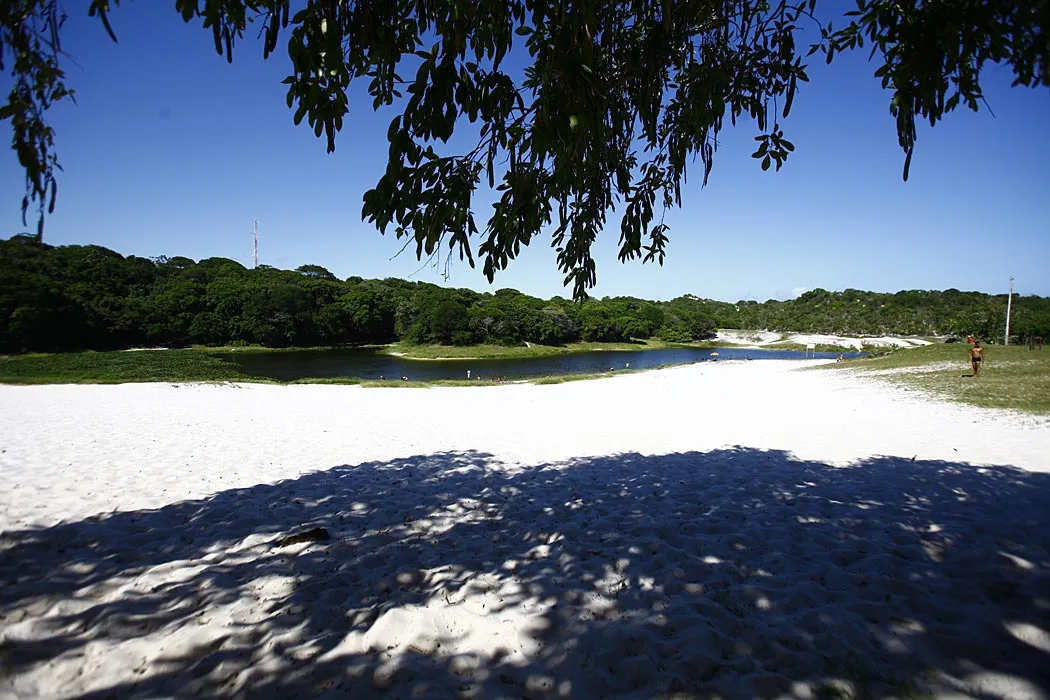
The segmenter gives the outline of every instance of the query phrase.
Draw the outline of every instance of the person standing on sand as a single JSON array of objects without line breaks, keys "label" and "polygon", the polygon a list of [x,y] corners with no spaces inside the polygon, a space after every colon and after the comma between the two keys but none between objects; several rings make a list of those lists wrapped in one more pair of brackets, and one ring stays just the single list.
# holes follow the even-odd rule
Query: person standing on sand
[{"label": "person standing on sand", "polygon": [[973,376],[976,377],[979,375],[980,368],[984,358],[984,351],[981,345],[978,341],[975,341],[969,351],[969,355],[973,370]]}]

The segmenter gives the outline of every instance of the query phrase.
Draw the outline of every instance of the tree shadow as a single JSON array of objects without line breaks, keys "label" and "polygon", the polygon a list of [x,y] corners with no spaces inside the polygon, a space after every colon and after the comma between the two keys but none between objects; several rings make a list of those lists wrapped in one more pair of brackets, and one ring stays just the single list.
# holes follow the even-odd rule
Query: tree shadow
[{"label": "tree shadow", "polygon": [[[0,694],[39,695],[58,685],[68,697],[186,696],[367,697],[650,697],[662,693],[694,697],[807,697],[824,693],[873,698],[945,687],[981,697],[1050,695],[1050,476],[1001,466],[878,458],[844,468],[797,460],[782,451],[731,449],[660,456],[625,454],[514,470],[479,452],[444,453],[334,468],[150,510],[112,513],[44,529],[5,532],[0,541]],[[275,548],[277,538],[314,526],[329,529],[329,541]]]}]

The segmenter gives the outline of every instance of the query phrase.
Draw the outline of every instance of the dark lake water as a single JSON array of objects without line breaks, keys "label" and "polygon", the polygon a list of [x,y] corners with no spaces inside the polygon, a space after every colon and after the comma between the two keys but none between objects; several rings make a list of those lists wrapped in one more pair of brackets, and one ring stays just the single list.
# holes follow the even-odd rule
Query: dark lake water
[{"label": "dark lake water", "polygon": [[[249,375],[287,381],[305,378],[329,378],[400,379],[403,375],[410,380],[465,379],[470,369],[472,378],[490,379],[498,376],[508,380],[625,369],[629,362],[630,369],[646,369],[672,364],[687,364],[700,361],[804,359],[807,353],[798,351],[727,348],[702,349],[692,348],[668,348],[651,350],[574,353],[549,357],[473,360],[414,360],[382,354],[372,349],[351,349],[222,353],[221,357],[238,364],[243,372]],[[809,357],[835,359],[837,352],[811,353]],[[846,353],[846,357],[859,357],[863,353]]]}]

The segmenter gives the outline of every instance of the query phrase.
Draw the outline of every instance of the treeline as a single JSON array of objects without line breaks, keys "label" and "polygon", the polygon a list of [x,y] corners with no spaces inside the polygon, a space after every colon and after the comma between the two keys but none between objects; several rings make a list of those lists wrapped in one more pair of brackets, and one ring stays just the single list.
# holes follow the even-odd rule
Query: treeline
[{"label": "treeline", "polygon": [[714,322],[687,302],[656,303],[632,298],[597,299],[578,304],[559,297],[543,300],[509,289],[486,293],[397,279],[367,280],[355,276],[341,281],[321,266],[307,265],[292,271],[261,267],[253,270],[227,258],[210,258],[198,262],[182,257],[151,259],[123,255],[99,246],[42,246],[26,235],[0,242],[0,352],[108,349],[143,346],[258,344],[274,347],[410,342],[466,345],[483,343],[517,345],[526,342],[555,345],[583,340],[608,342],[657,337],[680,343],[714,336]]},{"label": "treeline", "polygon": [[[0,243],[0,352],[108,349],[143,346],[258,344],[275,347],[405,342],[469,345],[483,343],[515,345],[525,342],[555,345],[583,340],[607,342],[657,337],[674,343],[710,338],[717,327],[869,335],[894,334],[972,334],[991,339],[1003,337],[1006,297],[953,290],[942,292],[908,291],[890,295],[850,290],[839,293],[816,290],[790,301],[726,303],[684,296],[665,303],[626,297],[591,299],[579,304],[560,297],[543,300],[509,289],[483,293],[397,279],[367,280],[355,276],[341,281],[321,266],[307,265],[292,271],[261,267],[253,270],[227,258],[210,258],[198,262],[182,257],[151,259],[122,255],[100,246],[39,246],[31,236],[16,236]],[[1050,298],[1015,296],[1012,328],[1018,336],[1034,333],[1050,337]]]},{"label": "treeline", "polygon": [[[848,289],[838,293],[816,288],[791,301],[739,302],[728,316],[739,328],[784,330],[845,335],[930,335],[962,337],[971,334],[981,339],[1001,342],[1004,337],[1007,306],[1007,294],[995,295],[951,289],[943,291],[906,290],[891,294]],[[1050,336],[1050,298],[1014,295],[1012,303],[1011,320],[1011,336],[1022,338],[1032,335]]]}]

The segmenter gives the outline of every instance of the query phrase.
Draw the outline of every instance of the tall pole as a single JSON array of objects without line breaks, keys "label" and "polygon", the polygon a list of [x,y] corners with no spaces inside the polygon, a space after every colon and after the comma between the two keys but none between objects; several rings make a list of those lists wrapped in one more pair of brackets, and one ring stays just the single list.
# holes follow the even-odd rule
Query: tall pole
[{"label": "tall pole", "polygon": [[1005,339],[1004,345],[1009,345],[1010,329],[1010,321],[1012,302],[1012,292],[1014,280],[1014,276],[1011,276],[1008,297],[1008,304],[1006,320]]},{"label": "tall pole", "polygon": [[256,219],[254,222],[254,231],[253,235],[254,247],[253,264],[253,268],[258,268],[258,223]]}]

